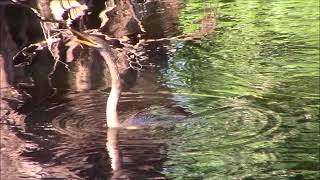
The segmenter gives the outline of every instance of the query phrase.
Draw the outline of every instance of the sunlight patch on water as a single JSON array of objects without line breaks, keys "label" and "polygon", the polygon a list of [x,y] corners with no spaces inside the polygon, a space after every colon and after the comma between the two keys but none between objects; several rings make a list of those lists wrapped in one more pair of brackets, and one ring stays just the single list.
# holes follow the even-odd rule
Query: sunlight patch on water
[{"label": "sunlight patch on water", "polygon": [[[219,1],[219,28],[200,42],[185,42],[182,49],[177,50],[170,60],[170,69],[166,71],[167,85],[181,95],[175,95],[179,105],[187,108],[201,119],[179,126],[173,133],[177,142],[170,146],[166,170],[168,177],[177,178],[206,178],[213,179],[272,178],[276,179],[297,178],[313,179],[319,176],[319,121],[319,40],[319,2],[315,1],[302,2],[294,0],[265,2],[252,0],[254,1]],[[197,1],[190,1],[190,6],[199,7]],[[188,13],[197,15],[197,12],[189,11]]]}]

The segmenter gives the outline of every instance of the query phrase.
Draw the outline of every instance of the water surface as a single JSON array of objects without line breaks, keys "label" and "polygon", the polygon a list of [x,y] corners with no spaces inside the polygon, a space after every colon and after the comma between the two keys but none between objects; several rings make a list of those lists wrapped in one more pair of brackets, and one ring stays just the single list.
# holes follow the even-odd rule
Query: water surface
[{"label": "water surface", "polygon": [[[105,108],[107,91],[93,90],[78,92],[69,91],[38,105],[26,105],[26,131],[20,131],[18,127],[12,128],[21,138],[34,145],[25,150],[22,155],[23,159],[33,166],[34,173],[21,172],[20,177],[26,177],[30,179],[53,178],[76,179],[109,179],[113,178],[138,179],[313,179],[319,178],[319,47],[319,4],[318,0],[302,1],[294,0],[280,1],[241,0],[233,1],[205,1],[189,0],[179,4],[178,18],[168,15],[157,18],[163,25],[163,33],[156,36],[172,36],[207,32],[206,27],[210,26],[210,16],[216,16],[218,28],[201,39],[193,40],[174,40],[168,45],[172,53],[160,56],[162,61],[156,66],[140,73],[136,85],[123,95],[120,105],[120,115],[125,118],[142,111],[174,123],[169,126],[151,127],[133,130],[107,130],[105,123]],[[172,11],[171,7],[163,8],[161,2],[157,9],[150,9],[144,13],[149,17],[152,11],[161,14]],[[175,122],[177,116],[184,117],[182,122]],[[175,11],[177,3],[171,3]]]},{"label": "water surface", "polygon": [[[313,179],[319,178],[319,8],[319,2],[315,1],[240,1],[219,1],[219,28],[200,42],[189,42],[181,43],[181,48],[170,60],[170,65],[165,74],[167,85],[181,95],[176,97],[179,104],[197,114],[201,114],[201,122],[193,122],[191,126],[175,128],[175,133],[181,135],[176,138],[179,143],[169,148],[166,175],[170,177],[181,179]],[[188,18],[190,14],[196,16],[195,10],[187,13],[180,19],[190,27]],[[194,1],[188,4],[190,8],[201,10],[200,2]]]}]

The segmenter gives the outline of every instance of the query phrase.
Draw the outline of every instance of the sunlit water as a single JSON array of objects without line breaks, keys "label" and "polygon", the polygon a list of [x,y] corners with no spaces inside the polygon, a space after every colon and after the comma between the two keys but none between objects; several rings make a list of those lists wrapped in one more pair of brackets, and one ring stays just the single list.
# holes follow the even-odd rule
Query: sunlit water
[{"label": "sunlit water", "polygon": [[[175,132],[180,135],[175,137],[179,143],[169,148],[166,174],[170,177],[181,179],[200,179],[204,178],[213,179],[315,179],[319,178],[319,49],[319,2],[315,1],[219,1],[219,29],[200,42],[192,42],[182,43],[181,48],[170,60],[170,65],[165,74],[167,80],[165,83],[177,92],[188,94],[177,96],[178,104],[186,107],[194,113],[200,113],[203,118],[200,123],[195,123],[187,127],[176,128]],[[197,3],[191,3],[190,7],[201,10],[201,6],[197,8]],[[181,18],[188,18],[188,14]]]},{"label": "sunlit water", "polygon": [[[37,106],[27,108],[26,131],[22,132],[17,128],[12,128],[24,139],[35,144],[21,155],[24,159],[33,163],[36,176],[32,177],[22,173],[20,177],[32,178],[101,179],[121,178],[130,179],[319,179],[319,173],[319,7],[318,0],[302,1],[295,0],[279,1],[261,1],[249,0],[229,1],[219,1],[185,1],[177,21],[179,32],[168,34],[174,28],[169,25],[163,32],[170,36],[182,33],[193,34],[201,29],[204,17],[210,8],[214,10],[217,16],[218,28],[201,40],[190,41],[178,40],[172,42],[171,46],[177,50],[169,58],[167,67],[161,67],[157,83],[167,91],[163,92],[160,88],[152,93],[134,92],[124,93],[120,105],[120,115],[125,118],[142,111],[147,111],[172,123],[168,126],[152,126],[139,129],[108,131],[105,124],[105,108],[107,92],[95,90],[77,93],[67,93]],[[176,122],[177,116],[183,119]]]}]

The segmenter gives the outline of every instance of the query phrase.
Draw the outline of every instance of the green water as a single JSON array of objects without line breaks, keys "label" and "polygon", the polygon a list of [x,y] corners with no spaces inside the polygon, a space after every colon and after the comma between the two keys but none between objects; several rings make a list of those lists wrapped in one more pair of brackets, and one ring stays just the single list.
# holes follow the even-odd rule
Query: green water
[{"label": "green water", "polygon": [[204,16],[205,8],[212,7],[217,8],[218,28],[201,41],[193,42],[182,42],[177,45],[181,48],[169,59],[169,68],[164,73],[165,78],[164,83],[179,95],[174,96],[180,106],[188,108],[192,113],[199,115],[200,119],[179,125],[172,133],[172,137],[176,137],[169,146],[168,157],[164,167],[164,172],[168,178],[183,179],[319,179],[319,173],[319,61],[319,0],[300,1],[296,0],[274,0],[270,1],[258,0],[234,0],[208,1],[186,0],[184,10],[181,14],[180,21],[181,27],[185,33],[191,33],[202,27],[198,22]]}]

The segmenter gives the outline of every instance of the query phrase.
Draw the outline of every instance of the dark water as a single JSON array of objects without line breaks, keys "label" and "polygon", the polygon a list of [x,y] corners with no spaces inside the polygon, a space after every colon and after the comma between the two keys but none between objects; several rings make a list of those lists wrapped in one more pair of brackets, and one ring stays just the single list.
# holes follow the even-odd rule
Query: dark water
[{"label": "dark water", "polygon": [[[173,40],[169,46],[176,52],[161,58],[169,61],[141,72],[134,87],[128,92],[124,93],[120,105],[120,115],[124,119],[143,110],[168,121],[172,121],[175,125],[149,127],[141,129],[121,130],[108,130],[105,126],[105,108],[107,92],[99,90],[76,92],[70,91],[48,101],[34,106],[26,105],[26,131],[15,130],[18,135],[32,145],[23,152],[22,157],[31,167],[19,175],[28,179],[54,178],[75,179],[246,179],[319,179],[319,173],[319,39],[319,4],[318,0],[300,1],[296,0],[276,1],[241,0],[202,1],[191,0],[181,4],[171,3],[182,9],[176,12],[177,17],[172,17],[170,7],[160,3],[157,9],[146,9],[144,13],[151,17],[150,11],[165,15],[160,18],[163,30],[161,35],[172,36],[179,34],[203,33],[210,20],[207,15],[211,10],[217,14],[218,29],[198,41]],[[182,122],[175,123],[176,116],[185,117]]]}]

